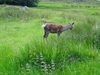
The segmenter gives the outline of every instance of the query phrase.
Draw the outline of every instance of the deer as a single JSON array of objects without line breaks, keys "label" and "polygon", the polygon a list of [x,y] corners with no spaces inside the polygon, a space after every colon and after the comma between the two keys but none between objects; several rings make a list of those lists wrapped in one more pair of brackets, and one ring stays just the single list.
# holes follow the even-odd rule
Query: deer
[{"label": "deer", "polygon": [[72,30],[74,23],[74,22],[66,26],[59,25],[51,23],[45,24],[42,25],[42,27],[44,30],[44,34],[43,38],[47,38],[50,32],[51,33],[57,33],[59,39],[60,34],[65,31],[70,29],[71,30]]}]

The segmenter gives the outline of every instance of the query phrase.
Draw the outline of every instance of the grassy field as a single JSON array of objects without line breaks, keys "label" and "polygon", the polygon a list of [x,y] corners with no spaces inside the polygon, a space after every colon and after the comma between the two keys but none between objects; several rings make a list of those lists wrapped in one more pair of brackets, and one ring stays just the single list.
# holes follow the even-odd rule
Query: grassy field
[{"label": "grassy field", "polygon": [[[100,5],[77,4],[56,3],[41,3],[40,2],[39,7],[34,7],[30,8],[18,6],[13,6],[5,5],[7,6],[0,5],[0,75],[100,75],[100,10]],[[54,21],[55,24],[59,24],[65,26],[69,24],[70,22],[74,22],[75,23],[74,27],[72,31],[69,30],[62,33],[59,39],[58,38],[56,34],[50,34],[47,40],[43,40],[44,30],[40,27],[45,23],[41,21],[43,18]]]}]

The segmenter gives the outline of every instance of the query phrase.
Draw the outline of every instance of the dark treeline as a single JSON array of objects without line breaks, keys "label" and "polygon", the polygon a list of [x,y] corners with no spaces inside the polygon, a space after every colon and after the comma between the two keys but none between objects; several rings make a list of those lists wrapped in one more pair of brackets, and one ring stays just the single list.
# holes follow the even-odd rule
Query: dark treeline
[{"label": "dark treeline", "polygon": [[32,6],[37,6],[37,5],[39,1],[40,0],[0,0],[0,4],[5,4],[16,5],[27,6],[31,7]]}]

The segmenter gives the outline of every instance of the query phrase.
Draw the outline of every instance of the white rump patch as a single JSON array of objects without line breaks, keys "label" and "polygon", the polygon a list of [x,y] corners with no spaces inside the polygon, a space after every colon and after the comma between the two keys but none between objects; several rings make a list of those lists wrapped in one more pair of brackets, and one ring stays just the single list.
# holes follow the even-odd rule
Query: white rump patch
[{"label": "white rump patch", "polygon": [[47,24],[43,24],[42,26],[43,30]]}]

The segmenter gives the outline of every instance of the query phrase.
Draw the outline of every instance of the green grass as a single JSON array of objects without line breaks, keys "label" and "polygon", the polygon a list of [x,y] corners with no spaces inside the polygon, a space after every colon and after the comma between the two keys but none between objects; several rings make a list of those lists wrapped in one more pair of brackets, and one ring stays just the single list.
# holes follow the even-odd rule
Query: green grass
[{"label": "green grass", "polygon": [[[6,7],[0,7],[0,75],[29,75],[27,74],[34,75],[47,75],[51,74],[56,75],[74,75],[72,74],[79,75],[99,75],[100,73],[99,68],[100,70],[100,64],[99,66],[100,60],[100,24],[100,20],[99,22],[100,17],[100,13],[99,9],[100,9],[99,5],[78,4],[70,4],[60,3],[62,4],[54,3],[41,3],[40,2],[39,7],[31,8],[26,8],[18,6],[11,6],[7,5]],[[75,24],[72,32],[69,30],[65,32],[62,33],[59,39],[58,38],[56,34],[50,34],[47,40],[43,40],[43,35],[44,33],[42,27],[41,29],[42,24],[44,24],[42,21],[43,18],[49,19],[54,21],[55,24],[59,24],[64,26],[69,24],[67,23],[72,22],[76,23]]]}]

